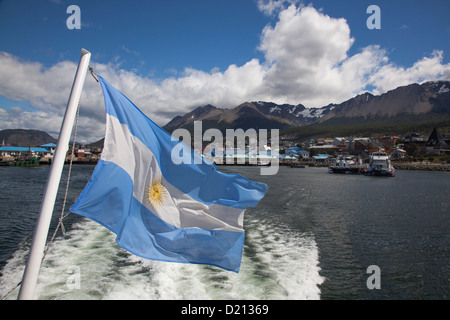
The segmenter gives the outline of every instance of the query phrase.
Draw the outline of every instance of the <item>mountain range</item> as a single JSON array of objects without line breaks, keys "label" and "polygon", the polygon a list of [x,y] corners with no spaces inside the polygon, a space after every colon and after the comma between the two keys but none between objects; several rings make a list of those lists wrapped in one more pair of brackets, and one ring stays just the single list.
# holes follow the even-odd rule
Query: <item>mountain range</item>
[{"label": "mountain range", "polygon": [[58,141],[47,133],[43,131],[37,130],[13,129],[6,129],[4,130],[0,130],[0,143],[7,145],[23,147],[27,147],[31,146],[34,147],[42,145],[49,143],[55,143]]},{"label": "mountain range", "polygon": [[[270,102],[245,102],[231,109],[223,109],[210,105],[201,106],[182,116],[177,116],[162,128],[169,132],[179,128],[193,129],[194,121],[202,120],[202,129],[215,128],[223,131],[228,128],[235,129],[240,128],[246,130],[250,128],[259,129],[280,129],[282,138],[303,139],[315,136],[328,137],[346,135],[362,136],[374,133],[383,134],[396,134],[416,132],[430,133],[437,124],[450,130],[450,81],[433,81],[420,84],[412,84],[400,87],[380,95],[365,93],[338,104],[332,104],[319,108],[307,108],[303,105],[277,104]],[[44,131],[17,129],[0,130],[0,142],[16,146],[37,146],[57,141]],[[103,145],[103,139],[91,145],[98,147]]]},{"label": "mountain range", "polygon": [[314,125],[324,126],[329,125],[355,125],[381,123],[401,123],[450,118],[450,81],[433,81],[420,84],[412,84],[400,87],[380,95],[375,95],[368,93],[361,94],[339,104],[332,104],[319,108],[307,108],[301,104],[296,105],[284,104],[280,105],[270,102],[246,102],[231,109],[223,109],[210,105],[199,107],[183,116],[177,116],[164,127],[169,133],[178,128],[185,128],[192,131],[194,121],[202,121],[203,130],[210,128],[216,128],[222,130],[229,128],[279,129],[281,130],[290,128]]}]

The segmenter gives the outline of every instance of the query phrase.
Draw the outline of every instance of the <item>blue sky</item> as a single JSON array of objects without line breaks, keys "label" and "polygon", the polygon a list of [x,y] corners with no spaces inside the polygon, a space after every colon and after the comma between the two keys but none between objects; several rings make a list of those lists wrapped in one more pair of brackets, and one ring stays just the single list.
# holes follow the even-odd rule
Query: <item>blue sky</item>
[{"label": "blue sky", "polygon": [[[216,67],[224,70],[231,64],[240,65],[255,57],[263,58],[257,49],[261,32],[266,24],[275,24],[276,15],[268,16],[258,10],[256,0],[137,0],[127,1],[119,0],[69,1],[33,0],[5,0],[0,6],[0,29],[1,49],[23,59],[42,62],[47,67],[65,59],[75,61],[79,58],[79,47],[87,47],[94,55],[93,59],[106,63],[118,58],[125,68],[136,68],[142,74],[155,75],[162,78],[173,75],[173,70],[182,71],[186,66],[208,71]],[[397,64],[407,66],[437,49],[450,51],[450,23],[448,17],[450,2],[445,0],[415,1],[400,0],[386,1],[349,0],[343,1],[325,0],[300,3],[312,5],[332,17],[346,19],[356,40],[352,48],[353,53],[370,44],[379,44],[389,51],[389,58]],[[367,15],[366,10],[370,4],[376,4],[381,8],[382,30],[369,30],[366,26]],[[68,15],[65,10],[71,3],[80,6],[82,26],[81,30],[68,30],[66,26]],[[450,54],[444,56],[444,62],[449,62]]]},{"label": "blue sky", "polygon": [[[115,0],[73,1],[12,0],[3,2],[0,12],[0,35],[3,50],[28,60],[41,62],[48,67],[61,60],[78,60],[80,47],[84,47],[93,53],[93,59],[102,62],[120,62],[123,68],[137,69],[140,74],[161,77],[172,76],[175,70],[182,71],[186,66],[208,71],[216,67],[225,68],[232,64],[242,64],[254,57],[260,34],[268,19],[257,10],[256,3],[251,0],[176,1],[146,0],[119,1]],[[66,20],[70,15],[65,13],[69,4],[76,4],[80,7],[82,26],[80,30],[69,30],[66,26]]]},{"label": "blue sky", "polygon": [[[88,1],[38,0],[2,0],[0,4],[0,129],[20,127],[46,130],[55,135],[59,128],[81,48],[85,48],[92,53],[91,63],[96,71],[121,90],[158,124],[165,125],[174,115],[187,113],[197,106],[210,103],[220,107],[233,107],[246,101],[264,100],[280,103],[303,104],[310,108],[341,102],[367,90],[380,94],[401,85],[435,79],[450,79],[450,2],[446,0],[415,1],[399,0],[384,1],[374,0],[324,0],[308,1],[286,0],[92,0]],[[100,87],[91,79],[87,79],[83,99],[81,136],[87,141],[103,136],[104,113]],[[66,25],[68,5],[79,5],[81,12],[81,30],[69,30]],[[366,25],[368,5],[379,5],[381,12],[381,30],[369,30]]]}]

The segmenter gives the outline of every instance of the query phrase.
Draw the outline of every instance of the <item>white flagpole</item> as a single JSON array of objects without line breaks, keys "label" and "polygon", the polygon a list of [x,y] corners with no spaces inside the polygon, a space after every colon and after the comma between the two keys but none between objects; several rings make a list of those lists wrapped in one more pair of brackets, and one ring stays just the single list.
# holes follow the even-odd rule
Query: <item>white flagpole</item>
[{"label": "white flagpole", "polygon": [[23,300],[28,300],[32,299],[38,276],[44,251],[52,215],[59,185],[71,134],[82,90],[89,64],[91,53],[83,49],[76,74],[74,80],[71,92],[61,128],[54,157],[50,169],[37,223],[35,229],[33,238],[27,263],[24,273],[19,294],[18,299]]}]

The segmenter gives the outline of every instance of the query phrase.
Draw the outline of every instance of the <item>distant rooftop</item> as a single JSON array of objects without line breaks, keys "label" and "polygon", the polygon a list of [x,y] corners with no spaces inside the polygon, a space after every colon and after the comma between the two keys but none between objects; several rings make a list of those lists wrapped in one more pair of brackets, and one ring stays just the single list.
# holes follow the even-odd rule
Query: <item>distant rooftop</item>
[{"label": "distant rooftop", "polygon": [[47,148],[51,148],[54,147],[52,148],[56,147],[56,144],[52,143],[48,143],[40,146],[41,147]]},{"label": "distant rooftop", "polygon": [[327,154],[319,154],[315,156],[313,156],[314,159],[319,160],[324,159],[328,159],[329,157],[329,155]]},{"label": "distant rooftop", "polygon": [[51,151],[45,148],[35,147],[13,147],[9,146],[7,147],[0,147],[0,151],[19,152],[25,152],[30,151],[30,149],[34,152],[51,152]]}]

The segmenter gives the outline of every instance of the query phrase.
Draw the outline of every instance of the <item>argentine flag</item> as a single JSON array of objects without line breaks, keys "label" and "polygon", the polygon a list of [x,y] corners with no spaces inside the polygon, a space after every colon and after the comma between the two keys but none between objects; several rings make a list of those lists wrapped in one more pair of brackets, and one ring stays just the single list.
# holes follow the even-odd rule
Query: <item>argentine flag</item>
[{"label": "argentine flag", "polygon": [[[215,165],[205,161],[200,164],[193,157],[202,157],[190,148],[176,139],[154,123],[120,92],[99,76],[104,95],[106,110],[106,131],[103,152],[90,180],[70,210],[75,213],[91,219],[103,225],[117,235],[116,241],[118,245],[135,255],[154,260],[214,265],[230,271],[239,272],[244,242],[243,215],[246,207],[254,207],[265,195],[267,188],[265,184],[254,182],[235,174],[225,174],[217,171]],[[183,160],[186,155],[191,155],[190,163],[173,164],[171,157],[172,151],[175,147],[183,152]]]}]

